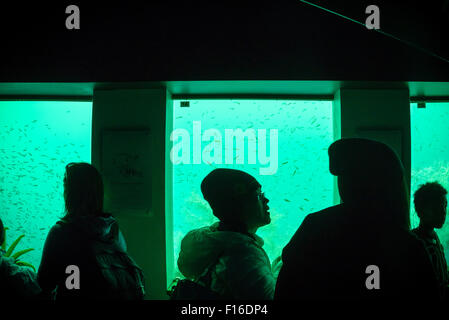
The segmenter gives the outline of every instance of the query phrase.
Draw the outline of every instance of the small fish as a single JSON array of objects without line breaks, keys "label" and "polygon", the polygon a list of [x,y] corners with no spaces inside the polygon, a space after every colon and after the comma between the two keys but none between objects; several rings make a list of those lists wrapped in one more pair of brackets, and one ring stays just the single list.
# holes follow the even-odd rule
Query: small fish
[{"label": "small fish", "polygon": [[284,199],[284,201],[288,202],[292,202],[288,199]]},{"label": "small fish", "polygon": [[309,202],[309,199],[305,198],[303,199],[308,202]]}]

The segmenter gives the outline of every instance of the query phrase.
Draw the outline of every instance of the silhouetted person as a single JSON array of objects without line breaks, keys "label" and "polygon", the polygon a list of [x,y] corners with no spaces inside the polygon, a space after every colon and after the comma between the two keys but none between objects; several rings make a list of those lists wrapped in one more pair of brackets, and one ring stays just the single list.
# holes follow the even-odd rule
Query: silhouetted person
[{"label": "silhouetted person", "polygon": [[283,250],[282,258],[283,264],[276,285],[275,299],[348,299],[381,298],[437,298],[436,280],[433,274],[432,268],[423,245],[409,230],[409,204],[407,187],[401,162],[390,148],[379,142],[356,138],[338,140],[329,147],[330,172],[338,177],[338,189],[342,203],[306,216],[300,227]]},{"label": "silhouetted person", "polygon": [[53,226],[48,235],[45,243],[41,262],[38,272],[38,281],[47,296],[51,297],[55,294],[55,299],[143,299],[143,276],[140,270],[126,254],[126,244],[115,219],[109,214],[103,213],[103,198],[104,194],[102,178],[96,168],[86,163],[71,163],[66,166],[64,181],[64,196],[66,213],[64,217]]},{"label": "silhouetted person", "polygon": [[434,230],[435,228],[439,229],[443,226],[446,217],[447,201],[446,197],[447,193],[446,189],[436,182],[432,182],[421,185],[414,194],[414,200],[415,210],[420,220],[419,226],[411,231],[423,241],[431,259],[436,276],[441,289],[442,295],[448,298],[447,293],[448,293],[449,277],[447,264],[444,253],[444,249],[440,241],[438,236]]},{"label": "silhouetted person", "polygon": [[213,210],[213,213],[220,221],[210,226],[190,231],[182,240],[178,263],[179,269],[186,278],[197,280],[210,269],[210,289],[227,299],[273,299],[275,285],[275,279],[272,273],[269,259],[263,248],[263,240],[255,234],[258,228],[271,223],[268,204],[269,201],[261,191],[261,186],[254,177],[242,171],[230,169],[215,169],[204,178],[201,184],[201,191]]},{"label": "silhouetted person", "polygon": [[[0,250],[0,299],[4,300],[33,299],[38,299],[41,292],[41,290],[36,280],[36,275],[32,270],[27,267],[17,265],[14,258],[5,256],[6,252],[1,249]],[[0,218],[0,248],[5,241],[5,231],[2,220]]]}]

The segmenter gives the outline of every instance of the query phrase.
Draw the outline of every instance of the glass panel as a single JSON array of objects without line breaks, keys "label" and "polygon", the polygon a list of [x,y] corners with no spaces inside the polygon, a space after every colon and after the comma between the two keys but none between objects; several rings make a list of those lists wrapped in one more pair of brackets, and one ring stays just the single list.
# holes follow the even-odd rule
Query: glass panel
[{"label": "glass panel", "polygon": [[[282,250],[307,214],[333,205],[333,176],[329,173],[327,149],[333,141],[332,114],[332,102],[269,100],[189,100],[189,107],[185,107],[187,101],[174,101],[174,127],[172,157],[174,164],[174,250],[176,262],[180,248],[180,241],[189,230],[211,224],[216,221],[207,202],[203,198],[200,188],[201,181],[212,170],[219,167],[240,169],[254,176],[261,183],[262,188],[270,202],[271,224],[259,229],[258,233],[265,241],[264,247],[271,261],[281,254]],[[244,145],[239,145],[230,133],[234,133],[245,141]],[[180,275],[178,270],[176,276]]]},{"label": "glass panel", "polygon": [[14,252],[29,248],[35,249],[22,256],[21,260],[33,264],[37,270],[40,262],[43,246],[50,227],[64,214],[63,187],[62,183],[65,165],[70,162],[90,162],[91,156],[91,134],[92,102],[0,101],[0,214],[5,226],[9,228],[7,232],[7,245],[11,244],[19,235],[25,235]]},{"label": "glass panel", "polygon": [[[414,209],[413,202],[413,194],[423,183],[436,181],[449,191],[449,103],[426,103],[426,108],[418,108],[416,103],[411,103],[411,164],[412,168],[411,177],[411,218],[412,228],[416,228],[419,224],[419,219]],[[449,229],[447,220],[441,229],[435,230],[439,237],[442,244],[445,249],[446,261],[449,256]]]}]

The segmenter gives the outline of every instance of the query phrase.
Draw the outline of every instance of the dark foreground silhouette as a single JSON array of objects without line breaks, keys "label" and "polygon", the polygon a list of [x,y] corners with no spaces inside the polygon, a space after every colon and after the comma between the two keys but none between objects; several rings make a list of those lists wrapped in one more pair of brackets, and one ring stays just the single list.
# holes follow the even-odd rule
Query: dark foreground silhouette
[{"label": "dark foreground silhouette", "polygon": [[417,298],[438,299],[439,295],[435,278],[429,258],[423,245],[409,230],[409,207],[407,189],[401,162],[390,148],[381,143],[364,139],[342,139],[333,143],[329,148],[330,172],[338,177],[338,186],[342,204],[308,215],[285,248],[282,255],[283,264],[276,284],[275,299],[348,299]]}]

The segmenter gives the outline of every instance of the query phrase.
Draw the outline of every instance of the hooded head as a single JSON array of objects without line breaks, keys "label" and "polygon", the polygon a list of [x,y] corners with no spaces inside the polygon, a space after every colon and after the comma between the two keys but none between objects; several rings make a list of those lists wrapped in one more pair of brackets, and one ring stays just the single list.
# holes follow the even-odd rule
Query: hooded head
[{"label": "hooded head", "polygon": [[97,216],[103,214],[103,201],[104,193],[102,177],[95,167],[87,163],[70,163],[65,167],[64,184],[64,196],[66,212],[65,219],[83,216]]},{"label": "hooded head", "polygon": [[233,169],[215,169],[204,178],[201,184],[201,190],[204,197],[208,202],[213,210],[213,214],[222,222],[237,225],[244,225],[250,228],[256,228],[270,223],[270,219],[267,205],[268,200],[261,191],[261,185],[254,177],[242,171]]},{"label": "hooded head", "polygon": [[381,142],[360,138],[348,138],[337,140],[328,148],[330,172],[338,178],[338,185],[340,196],[343,202],[369,212],[374,212],[384,219],[402,227],[410,228],[408,189],[403,167],[401,162],[393,150]]}]

